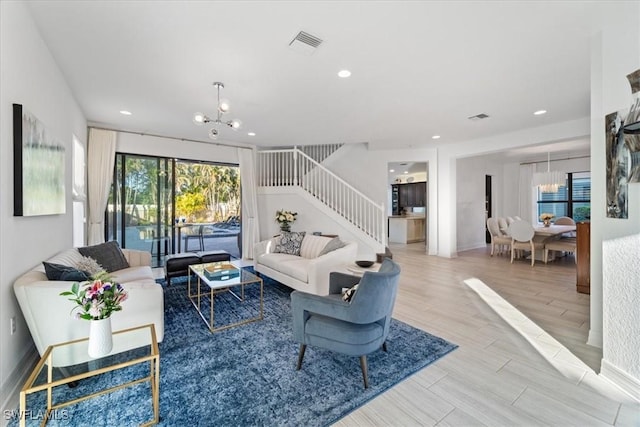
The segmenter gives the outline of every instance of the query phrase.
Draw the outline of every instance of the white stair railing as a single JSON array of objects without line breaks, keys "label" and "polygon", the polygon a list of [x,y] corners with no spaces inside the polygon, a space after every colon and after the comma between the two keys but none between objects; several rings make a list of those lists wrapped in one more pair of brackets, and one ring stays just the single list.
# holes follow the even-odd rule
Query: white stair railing
[{"label": "white stair railing", "polygon": [[342,144],[323,144],[319,145],[315,145],[303,146],[296,147],[301,151],[322,165],[324,161],[336,151],[344,145]]},{"label": "white stair railing", "polygon": [[386,218],[383,204],[376,203],[358,190],[297,148],[277,150],[266,150],[258,152],[258,185],[266,187],[298,186],[342,217],[356,228],[380,244],[383,249],[386,244],[385,224]]}]

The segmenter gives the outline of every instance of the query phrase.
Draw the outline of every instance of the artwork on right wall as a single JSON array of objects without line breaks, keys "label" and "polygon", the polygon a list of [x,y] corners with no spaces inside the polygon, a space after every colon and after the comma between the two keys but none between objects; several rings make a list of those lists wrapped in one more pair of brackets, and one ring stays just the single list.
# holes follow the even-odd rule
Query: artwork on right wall
[{"label": "artwork on right wall", "polygon": [[637,70],[627,76],[632,89],[632,104],[628,113],[620,111],[609,114],[605,117],[606,143],[606,216],[610,218],[628,218],[627,194],[627,187],[629,183],[640,182],[640,70]]}]

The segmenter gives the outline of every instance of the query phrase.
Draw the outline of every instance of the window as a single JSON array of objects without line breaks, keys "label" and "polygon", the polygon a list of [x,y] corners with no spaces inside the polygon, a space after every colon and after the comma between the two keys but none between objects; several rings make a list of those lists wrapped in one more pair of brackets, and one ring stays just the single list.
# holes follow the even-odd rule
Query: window
[{"label": "window", "polygon": [[552,213],[555,217],[566,216],[572,217],[577,222],[590,219],[590,191],[591,187],[590,172],[576,172],[567,174],[567,178],[566,185],[560,187],[557,193],[543,192],[538,190],[537,212],[539,217],[543,213]]},{"label": "window", "polygon": [[84,246],[85,242],[86,206],[86,189],[85,176],[86,172],[85,163],[85,150],[84,146],[75,135],[72,136],[73,144],[72,155],[73,159],[72,168],[72,178],[73,222],[73,245],[76,247]]}]

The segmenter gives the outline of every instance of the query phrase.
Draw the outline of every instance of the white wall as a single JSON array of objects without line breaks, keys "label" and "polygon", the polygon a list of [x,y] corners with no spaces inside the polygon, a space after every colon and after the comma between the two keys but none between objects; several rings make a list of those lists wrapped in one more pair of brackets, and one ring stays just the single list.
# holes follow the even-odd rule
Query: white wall
[{"label": "white wall", "polygon": [[457,252],[486,246],[485,233],[485,175],[492,175],[492,216],[507,216],[502,211],[500,202],[502,198],[501,183],[510,179],[503,179],[503,167],[485,156],[457,159],[457,190],[456,194],[457,206],[456,211],[457,245]]},{"label": "white wall", "polygon": [[[629,355],[640,351],[640,324],[636,316],[625,319],[616,316],[616,312],[638,313],[639,301],[624,296],[635,295],[632,289],[625,289],[623,284],[615,286],[604,281],[602,276],[603,266],[602,241],[640,233],[640,183],[630,184],[628,190],[629,219],[616,219],[606,218],[605,206],[606,182],[605,131],[604,116],[614,111],[627,110],[632,101],[630,88],[626,75],[640,68],[640,2],[630,2],[616,7],[615,14],[611,11],[607,18],[610,25],[592,39],[591,88],[591,160],[592,182],[591,239],[591,317],[589,343],[603,346],[602,375],[616,381],[612,369],[627,374],[631,382],[640,383],[640,368]],[[640,277],[625,286],[639,286]],[[616,333],[622,330],[624,334]]]},{"label": "white wall", "polygon": [[204,143],[168,138],[124,132],[119,132],[117,138],[116,151],[131,154],[139,154],[182,159],[210,161],[216,162],[236,164],[239,162],[237,148],[209,143]]},{"label": "white wall", "polygon": [[[0,6],[0,95],[0,349],[0,404],[4,407],[8,398],[33,359],[35,349],[13,292],[13,280],[24,272],[59,251],[72,246],[72,204],[71,199],[72,135],[76,135],[86,147],[86,121],[63,76],[42,39],[24,3],[1,1]],[[66,214],[25,218],[13,216],[13,144],[12,103],[18,103],[35,115],[66,148]],[[9,319],[15,315],[18,321],[16,334],[10,336]]]},{"label": "white wall", "polygon": [[376,260],[376,250],[370,246],[365,240],[361,240],[359,235],[351,232],[351,227],[343,227],[339,222],[317,207],[313,202],[302,196],[303,190],[296,187],[284,188],[273,188],[263,189],[258,195],[258,204],[260,213],[259,222],[261,234],[261,241],[279,234],[279,226],[275,219],[275,213],[279,210],[285,210],[299,213],[296,220],[292,225],[292,231],[304,231],[308,233],[319,232],[323,234],[336,235],[340,236],[341,240],[358,243],[357,259]]},{"label": "white wall", "polygon": [[494,184],[494,186],[503,191],[498,190],[498,201],[494,200],[494,216],[519,216],[523,219],[527,219],[531,217],[521,212],[520,201],[519,203],[520,193],[519,187],[520,181],[520,163],[507,163],[503,165],[502,178],[499,184]]}]

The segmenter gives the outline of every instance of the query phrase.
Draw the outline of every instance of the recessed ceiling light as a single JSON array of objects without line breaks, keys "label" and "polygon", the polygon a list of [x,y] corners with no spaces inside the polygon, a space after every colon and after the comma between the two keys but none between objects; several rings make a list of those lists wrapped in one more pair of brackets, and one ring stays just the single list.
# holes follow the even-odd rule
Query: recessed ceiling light
[{"label": "recessed ceiling light", "polygon": [[545,110],[539,110],[532,113],[535,115],[542,115],[547,113],[547,111]]},{"label": "recessed ceiling light", "polygon": [[248,134],[246,135],[250,136],[254,136],[257,134],[254,132],[248,132]]},{"label": "recessed ceiling light", "polygon": [[348,70],[342,70],[338,72],[338,76],[342,78],[347,78],[351,76],[351,72]]},{"label": "recessed ceiling light", "polygon": [[394,169],[390,169],[389,172],[392,173],[396,171]]},{"label": "recessed ceiling light", "polygon": [[404,171],[404,174],[408,174],[408,171]]},{"label": "recessed ceiling light", "polygon": [[432,139],[436,140],[434,139],[439,139],[442,137],[439,135],[433,135],[432,138]]},{"label": "recessed ceiling light", "polygon": [[129,111],[125,110],[121,110],[120,112],[122,115],[126,115],[128,116],[133,114]]}]

